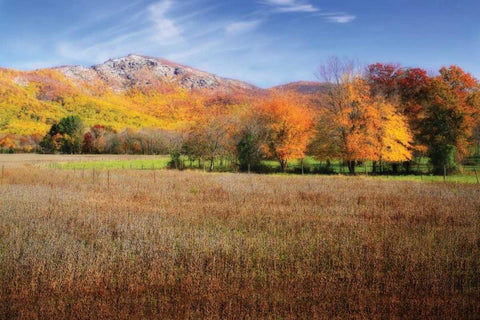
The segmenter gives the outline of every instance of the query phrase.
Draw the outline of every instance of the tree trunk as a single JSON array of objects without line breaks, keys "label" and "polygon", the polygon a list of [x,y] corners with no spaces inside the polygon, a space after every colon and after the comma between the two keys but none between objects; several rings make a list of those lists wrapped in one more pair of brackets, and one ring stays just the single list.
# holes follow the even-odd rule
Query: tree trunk
[{"label": "tree trunk", "polygon": [[352,175],[355,175],[355,166],[356,162],[354,161],[348,161],[347,165],[348,164],[349,173]]},{"label": "tree trunk", "polygon": [[211,173],[214,169],[214,157],[211,157],[210,162],[210,166],[209,170]]},{"label": "tree trunk", "polygon": [[405,161],[404,164],[405,169],[407,174],[411,174],[411,161]]},{"label": "tree trunk", "polygon": [[372,174],[375,174],[377,170],[377,161],[373,161],[372,164]]},{"label": "tree trunk", "polygon": [[392,167],[393,174],[396,174],[394,175],[398,174],[398,163],[394,163],[393,162]]}]

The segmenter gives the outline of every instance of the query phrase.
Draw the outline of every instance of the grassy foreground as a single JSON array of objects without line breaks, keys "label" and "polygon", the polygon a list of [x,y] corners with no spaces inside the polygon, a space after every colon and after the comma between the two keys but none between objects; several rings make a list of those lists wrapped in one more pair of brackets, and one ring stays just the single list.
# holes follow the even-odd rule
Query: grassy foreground
[{"label": "grassy foreground", "polygon": [[240,175],[169,171],[135,171],[125,170],[111,171],[109,181],[105,171],[83,177],[79,171],[8,167],[0,183],[0,319],[90,319],[94,318],[137,319],[218,319],[291,319],[295,318],[312,319],[393,318],[478,319],[480,315],[480,189],[477,185],[390,181],[357,177]]}]

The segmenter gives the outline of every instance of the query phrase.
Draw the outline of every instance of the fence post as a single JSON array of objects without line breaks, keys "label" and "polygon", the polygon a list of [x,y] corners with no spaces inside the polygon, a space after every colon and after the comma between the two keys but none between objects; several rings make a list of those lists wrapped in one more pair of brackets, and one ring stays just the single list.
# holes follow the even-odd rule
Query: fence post
[{"label": "fence post", "polygon": [[304,160],[302,157],[301,162],[301,170],[303,176],[304,174]]},{"label": "fence post", "polygon": [[107,186],[109,190],[110,188],[110,170],[107,170]]},{"label": "fence post", "polygon": [[365,161],[364,165],[365,169],[365,175],[368,176],[367,162]]},{"label": "fence post", "polygon": [[479,178],[478,175],[476,167],[474,170],[476,178],[477,184],[480,184]]},{"label": "fence post", "polygon": [[444,182],[446,182],[446,176],[447,174],[446,165],[444,165]]}]

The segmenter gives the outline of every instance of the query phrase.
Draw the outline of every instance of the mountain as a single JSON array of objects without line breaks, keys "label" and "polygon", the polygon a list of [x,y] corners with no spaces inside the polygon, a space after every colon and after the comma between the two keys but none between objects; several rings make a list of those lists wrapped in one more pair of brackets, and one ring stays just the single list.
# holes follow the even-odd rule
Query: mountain
[{"label": "mountain", "polygon": [[157,128],[177,128],[190,119],[188,112],[203,99],[220,95],[234,96],[240,99],[265,93],[266,91],[245,82],[229,79],[162,59],[135,55],[109,60],[104,63],[90,67],[76,66],[67,66],[29,71],[22,71],[0,68],[0,135],[13,134],[17,136],[44,135],[53,123],[67,115],[79,115],[87,125],[101,124],[115,129],[152,127]]},{"label": "mountain", "polygon": [[137,55],[131,55],[121,58],[108,60],[107,62],[87,68],[80,66],[67,66],[55,68],[68,78],[79,84],[86,82],[96,82],[103,83],[115,92],[119,93],[134,87],[138,87],[143,88],[156,85],[162,82],[178,85],[180,87],[191,90],[216,90],[227,93],[259,90],[259,88],[244,82],[220,77],[213,74],[182,65],[163,59],[148,57]]},{"label": "mountain", "polygon": [[290,91],[295,92],[302,95],[312,95],[323,94],[327,93],[328,89],[328,84],[324,83],[309,81],[300,81],[298,82],[294,82],[278,86],[271,88],[271,90]]},{"label": "mountain", "polygon": [[[69,115],[79,115],[87,126],[98,124],[121,130],[125,128],[155,128],[174,129],[179,128],[189,121],[202,104],[241,104],[253,98],[265,95],[270,90],[261,89],[245,82],[224,78],[210,73],[162,59],[135,55],[131,55],[121,58],[108,60],[104,63],[90,67],[76,66],[67,66],[29,71],[22,71],[0,68],[0,139],[7,134],[18,136],[42,136],[47,132],[52,124]],[[312,95],[318,90],[322,90],[323,85],[307,82],[299,82],[278,87],[275,89],[292,90],[307,95]]]}]

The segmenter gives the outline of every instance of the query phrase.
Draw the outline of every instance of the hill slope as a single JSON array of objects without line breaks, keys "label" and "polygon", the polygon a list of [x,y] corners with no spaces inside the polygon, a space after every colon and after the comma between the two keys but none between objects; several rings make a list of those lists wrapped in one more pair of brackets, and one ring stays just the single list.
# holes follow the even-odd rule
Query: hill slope
[{"label": "hill slope", "polygon": [[24,72],[8,69],[0,69],[0,134],[11,133],[17,135],[43,135],[54,122],[67,115],[79,115],[87,125],[100,124],[119,129],[128,127],[133,128],[150,127],[173,128],[186,121],[188,109],[199,103],[202,98],[218,94],[245,96],[259,94],[264,90],[244,82],[223,78],[209,73],[161,59],[131,55],[123,58],[110,60],[102,64],[88,68],[80,66],[68,66]]},{"label": "hill slope", "polygon": [[328,84],[324,83],[309,81],[297,81],[299,82],[294,82],[278,86],[271,88],[271,90],[290,91],[303,95],[312,95],[325,94],[328,90]]}]

